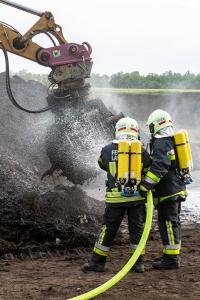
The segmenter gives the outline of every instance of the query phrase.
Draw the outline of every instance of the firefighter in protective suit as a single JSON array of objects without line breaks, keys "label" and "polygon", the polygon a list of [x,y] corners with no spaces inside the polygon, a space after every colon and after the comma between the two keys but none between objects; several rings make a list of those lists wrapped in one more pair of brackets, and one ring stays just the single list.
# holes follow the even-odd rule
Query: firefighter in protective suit
[{"label": "firefighter in protective suit", "polygon": [[165,110],[157,109],[151,113],[148,119],[147,124],[151,133],[152,137],[150,145],[150,156],[152,161],[148,171],[144,179],[141,183],[140,188],[141,194],[145,194],[149,189],[153,189],[154,203],[158,211],[158,219],[159,229],[163,245],[164,245],[163,255],[155,259],[152,266],[156,269],[176,269],[180,267],[180,258],[181,240],[180,231],[181,227],[180,222],[180,218],[181,202],[185,200],[187,194],[185,182],[181,178],[179,172],[177,156],[175,150],[173,125],[171,117]]},{"label": "firefighter in protective suit", "polygon": [[[100,168],[107,172],[106,191],[106,206],[104,214],[102,227],[97,237],[93,250],[90,261],[83,266],[83,271],[85,272],[90,271],[103,272],[107,257],[111,246],[125,214],[128,216],[128,226],[130,239],[131,253],[133,253],[137,247],[143,232],[143,228],[146,217],[146,213],[145,198],[139,194],[138,189],[131,194],[123,193],[122,186],[117,180],[118,166],[118,144],[123,140],[133,142],[133,140],[140,143],[139,138],[139,131],[138,124],[133,118],[125,117],[118,121],[115,127],[115,140],[111,143],[107,145],[101,150],[101,154],[98,161]],[[143,171],[150,163],[149,153],[141,147],[140,155],[142,162]],[[144,272],[144,262],[143,257],[145,250],[138,259],[132,270],[138,272]],[[126,188],[132,187],[131,182],[127,181]]]}]

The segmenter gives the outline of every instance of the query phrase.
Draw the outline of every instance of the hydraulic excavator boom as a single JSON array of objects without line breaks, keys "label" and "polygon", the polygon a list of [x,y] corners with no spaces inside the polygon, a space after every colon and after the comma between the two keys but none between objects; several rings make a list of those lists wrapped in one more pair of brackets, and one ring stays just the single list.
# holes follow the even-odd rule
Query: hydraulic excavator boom
[{"label": "hydraulic excavator boom", "polygon": [[[0,0],[0,4],[4,4],[35,15],[39,17],[39,20],[26,32],[23,35],[10,25],[0,21],[0,48],[7,52],[7,51],[35,62],[41,65],[46,66],[51,68],[51,71],[49,75],[49,80],[51,83],[51,89],[57,97],[64,96],[72,98],[81,94],[82,97],[85,93],[87,94],[88,85],[85,84],[85,79],[91,76],[90,75],[92,66],[91,54],[92,50],[90,45],[86,42],[81,44],[75,43],[68,43],[63,34],[61,25],[56,24],[53,16],[51,12],[41,12],[15,3],[15,2],[8,0]],[[44,48],[32,41],[35,36],[42,33],[48,35],[54,45],[48,48]],[[56,38],[57,44],[55,41]]]}]

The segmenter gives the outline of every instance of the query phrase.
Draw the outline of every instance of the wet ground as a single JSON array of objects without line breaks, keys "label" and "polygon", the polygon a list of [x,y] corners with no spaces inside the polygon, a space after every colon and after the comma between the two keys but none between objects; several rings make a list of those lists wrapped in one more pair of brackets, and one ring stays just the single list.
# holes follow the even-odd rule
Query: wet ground
[{"label": "wet ground", "polygon": [[[84,252],[69,255],[59,256],[55,256],[33,260],[21,261],[0,261],[0,300],[25,300],[29,299],[40,300],[63,300],[90,290],[104,283],[119,271],[128,259],[129,255],[129,247],[127,243],[113,247],[106,268],[106,272],[101,274],[91,273],[83,273],[80,268],[88,258],[88,254]],[[147,246],[146,263],[145,261],[146,271],[144,274],[130,273],[119,283],[105,293],[95,298],[97,299],[108,300],[139,299],[144,300],[148,299],[152,300],[157,299],[185,299],[200,300],[200,242],[199,238],[200,226],[194,224],[189,226],[184,226],[182,234],[182,261],[181,268],[177,270],[158,271],[152,269],[151,264],[153,258],[160,254],[161,247],[158,232],[152,232]]]}]

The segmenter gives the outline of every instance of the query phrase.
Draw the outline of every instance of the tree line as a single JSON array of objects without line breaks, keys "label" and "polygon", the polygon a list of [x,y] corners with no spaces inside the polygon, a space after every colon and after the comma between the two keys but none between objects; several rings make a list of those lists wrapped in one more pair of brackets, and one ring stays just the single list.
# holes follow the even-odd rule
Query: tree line
[{"label": "tree line", "polygon": [[[111,75],[112,76],[96,74],[92,74],[90,79],[92,87],[107,88],[109,87],[114,88],[123,88],[130,89],[128,88],[149,89],[200,89],[200,73],[196,75],[188,71],[184,74],[168,71],[161,74],[151,73],[145,75],[141,75],[138,70],[128,73],[119,72]],[[40,82],[45,85],[49,85],[48,78],[48,74],[34,74],[25,70],[22,70],[17,73],[13,74],[19,76],[26,80],[35,80]]]},{"label": "tree line", "polygon": [[151,73],[145,75],[141,75],[137,70],[132,72],[128,73],[119,72],[111,75],[111,76],[95,74],[92,74],[91,80],[94,87],[105,87],[120,88],[124,88],[129,89],[127,88],[150,89],[200,89],[200,73],[196,75],[188,71],[185,74],[177,73],[170,71],[165,72],[161,74]]}]

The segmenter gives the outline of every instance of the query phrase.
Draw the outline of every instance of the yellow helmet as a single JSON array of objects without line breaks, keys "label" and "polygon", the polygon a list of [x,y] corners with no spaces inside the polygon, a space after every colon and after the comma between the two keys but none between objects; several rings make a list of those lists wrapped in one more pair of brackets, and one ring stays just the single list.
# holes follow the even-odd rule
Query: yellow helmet
[{"label": "yellow helmet", "polygon": [[128,117],[124,117],[126,118],[122,118],[116,123],[115,130],[115,138],[119,140],[120,139],[124,139],[122,138],[129,139],[139,139],[139,127],[137,122],[135,119]]},{"label": "yellow helmet", "polygon": [[150,131],[152,134],[156,134],[158,132],[162,129],[169,126],[173,127],[173,123],[170,114],[165,111],[161,109],[156,109],[158,110],[153,111],[150,115],[146,124],[147,125],[149,126]]}]

